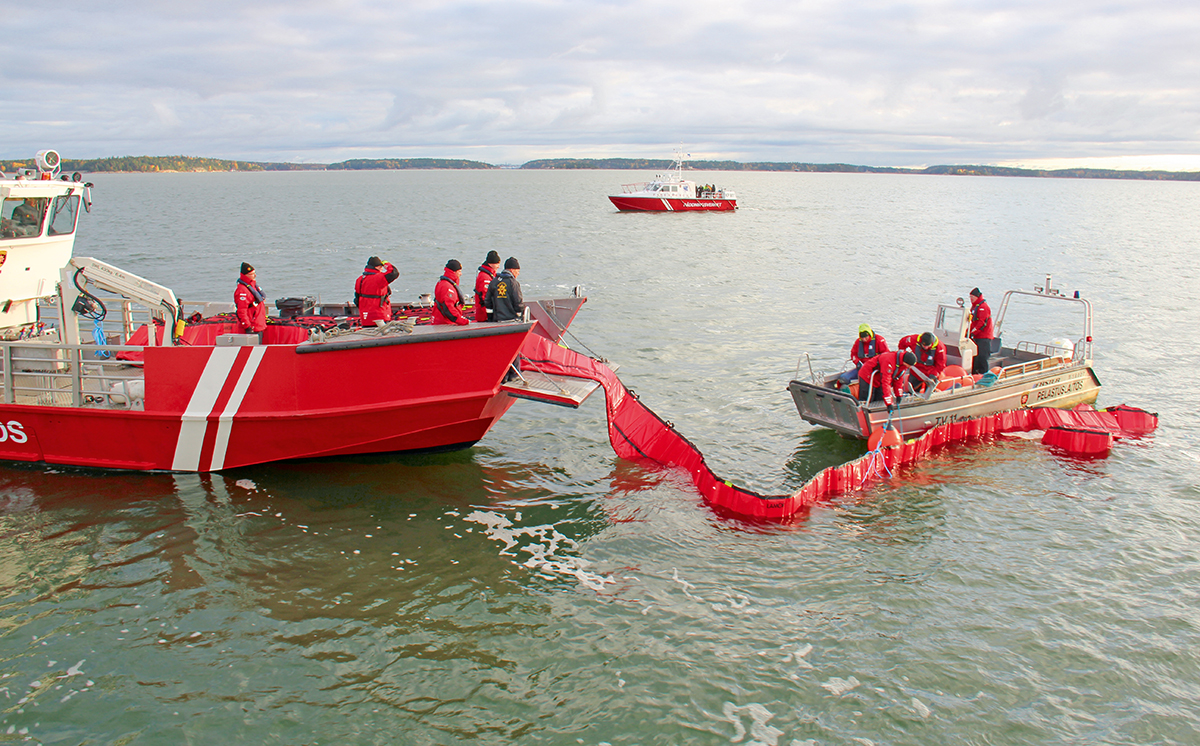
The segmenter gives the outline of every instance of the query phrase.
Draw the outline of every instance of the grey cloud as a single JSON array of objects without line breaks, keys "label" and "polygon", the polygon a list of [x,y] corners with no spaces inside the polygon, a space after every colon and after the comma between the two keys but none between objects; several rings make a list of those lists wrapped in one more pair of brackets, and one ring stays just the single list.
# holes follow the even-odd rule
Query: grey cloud
[{"label": "grey cloud", "polygon": [[1062,83],[1056,80],[1038,79],[1026,92],[1019,103],[1019,109],[1022,116],[1027,119],[1040,119],[1062,110],[1065,105]]},{"label": "grey cloud", "polygon": [[[6,11],[6,65],[0,100],[10,114],[0,124],[0,157],[20,157],[48,145],[78,156],[184,152],[221,157],[328,160],[355,155],[419,155],[522,160],[567,150],[583,157],[668,151],[681,141],[719,157],[761,160],[831,160],[885,164],[1002,159],[1017,151],[1120,153],[1152,148],[1195,152],[1200,101],[1199,10],[1157,0],[1143,3],[946,2],[692,2],[687,8],[643,2],[374,2],[249,4],[218,1],[200,6],[117,1],[98,6],[16,6]],[[54,45],[20,43],[51,27]]]}]

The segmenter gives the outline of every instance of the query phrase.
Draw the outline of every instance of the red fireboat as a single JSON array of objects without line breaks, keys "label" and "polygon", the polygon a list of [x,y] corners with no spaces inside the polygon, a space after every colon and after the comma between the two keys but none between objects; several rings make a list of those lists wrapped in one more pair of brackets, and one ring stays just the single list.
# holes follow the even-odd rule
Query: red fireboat
[{"label": "red fireboat", "polygon": [[0,178],[0,296],[7,299],[0,307],[0,459],[118,469],[208,472],[289,459],[466,448],[480,440],[519,397],[577,407],[599,384],[559,377],[522,375],[521,351],[536,338],[559,342],[586,297],[530,301],[525,318],[513,322],[434,327],[429,302],[393,305],[394,320],[383,326],[359,327],[353,305],[324,306],[310,299],[283,299],[262,336],[234,334],[233,303],[184,303],[168,288],[92,258],[72,256],[80,207],[90,208],[90,184],[60,175],[58,153],[42,150],[34,168]]},{"label": "red fireboat", "polygon": [[651,181],[623,185],[621,194],[609,195],[609,199],[619,211],[732,211],[737,209],[736,194],[731,190],[708,185],[698,185],[683,178],[684,153],[678,151],[671,171],[658,175]]}]

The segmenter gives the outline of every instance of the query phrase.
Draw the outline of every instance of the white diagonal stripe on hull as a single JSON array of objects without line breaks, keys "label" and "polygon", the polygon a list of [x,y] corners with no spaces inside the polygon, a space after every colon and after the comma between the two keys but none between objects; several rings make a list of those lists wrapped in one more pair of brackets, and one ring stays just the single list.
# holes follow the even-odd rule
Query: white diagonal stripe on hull
[{"label": "white diagonal stripe on hull", "polygon": [[266,350],[265,346],[256,346],[251,349],[250,356],[242,372],[227,404],[218,421],[216,436],[210,469],[217,470],[223,469],[233,417],[237,412]]},{"label": "white diagonal stripe on hull", "polygon": [[183,415],[172,466],[173,471],[198,471],[200,455],[207,426],[207,419],[235,362],[240,347],[214,347],[199,379]]}]

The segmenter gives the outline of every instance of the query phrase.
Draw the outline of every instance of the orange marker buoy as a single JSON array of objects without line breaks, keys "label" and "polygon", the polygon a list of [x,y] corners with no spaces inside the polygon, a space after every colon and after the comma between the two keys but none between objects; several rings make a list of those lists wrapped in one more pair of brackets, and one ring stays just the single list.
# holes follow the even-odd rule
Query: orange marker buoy
[{"label": "orange marker buoy", "polygon": [[873,451],[879,449],[880,447],[889,448],[903,445],[903,439],[899,432],[893,429],[880,429],[872,432],[868,439],[868,449]]},{"label": "orange marker buoy", "polygon": [[879,448],[881,442],[884,436],[887,431],[880,429],[872,432],[869,437],[867,443],[869,451],[873,451]]}]

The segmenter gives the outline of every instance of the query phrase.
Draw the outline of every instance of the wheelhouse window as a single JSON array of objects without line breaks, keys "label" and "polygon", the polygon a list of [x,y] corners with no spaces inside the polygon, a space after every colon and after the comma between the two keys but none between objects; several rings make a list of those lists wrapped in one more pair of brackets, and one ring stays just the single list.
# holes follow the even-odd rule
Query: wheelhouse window
[{"label": "wheelhouse window", "polygon": [[26,238],[40,236],[46,212],[47,198],[10,198],[4,200],[0,210],[0,239]]},{"label": "wheelhouse window", "polygon": [[61,235],[69,235],[75,231],[80,201],[79,195],[69,195],[57,196],[53,203],[48,230],[48,235],[52,236]]}]

